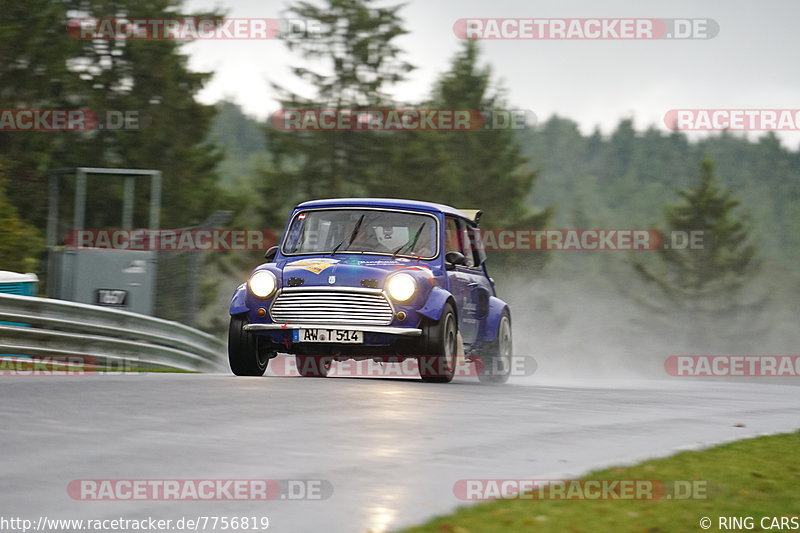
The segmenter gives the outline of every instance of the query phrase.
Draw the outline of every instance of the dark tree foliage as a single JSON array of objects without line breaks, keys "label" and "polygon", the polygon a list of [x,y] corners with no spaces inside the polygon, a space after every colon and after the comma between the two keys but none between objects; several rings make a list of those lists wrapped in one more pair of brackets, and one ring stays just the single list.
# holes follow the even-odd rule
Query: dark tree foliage
[{"label": "dark tree foliage", "polygon": [[[512,129],[481,129],[465,132],[446,132],[438,134],[439,139],[444,145],[443,152],[448,155],[456,177],[455,182],[448,194],[449,199],[455,197],[466,207],[474,206],[484,209],[487,227],[496,228],[518,227],[528,229],[545,229],[551,214],[551,210],[541,210],[531,214],[528,205],[537,175],[524,155]],[[501,92],[493,90],[491,68],[479,66],[479,50],[475,41],[466,41],[462,49],[453,60],[450,70],[441,76],[435,87],[432,104],[441,109],[465,109],[481,111],[488,117],[495,111],[508,112],[509,105]]]},{"label": "dark tree foliage", "polygon": [[[181,0],[32,0],[24,2],[0,0],[0,10],[4,15],[0,27],[0,108],[91,109],[102,119],[106,111],[138,112],[138,128],[131,131],[96,130],[81,132],[0,132],[0,155],[4,160],[5,175],[10,181],[9,198],[27,221],[42,229],[46,213],[46,172],[51,169],[79,166],[148,168],[163,170],[164,179],[162,225],[176,228],[202,220],[221,202],[215,170],[220,155],[204,141],[215,109],[195,101],[195,96],[212,74],[189,71],[187,56],[182,53],[183,42],[172,40],[78,39],[68,32],[68,21],[80,18],[174,18],[184,16]],[[87,225],[98,227],[119,223],[119,186],[111,180],[99,178],[90,182],[90,210],[87,214]],[[137,187],[137,223],[145,224],[147,187]]]},{"label": "dark tree foliage", "polygon": [[16,208],[8,201],[6,192],[7,186],[6,180],[0,179],[0,229],[0,270],[5,270],[17,272],[36,272],[38,264],[38,255],[44,250],[44,242],[39,232],[32,226],[22,221]]},{"label": "dark tree foliage", "polygon": [[[397,12],[401,6],[377,7],[375,0],[329,0],[322,7],[306,2],[296,2],[290,5],[286,16],[314,22],[316,31],[305,34],[290,34],[286,39],[287,47],[306,61],[324,65],[320,70],[305,66],[295,66],[291,72],[314,93],[308,98],[274,83],[283,109],[322,109],[355,110],[391,108],[394,104],[387,92],[392,85],[404,80],[413,67],[399,57],[402,53],[393,40],[407,33]],[[290,187],[294,192],[293,198],[336,197],[367,194],[381,178],[380,168],[387,155],[391,138],[372,132],[337,131],[315,132],[283,132],[268,128],[267,137],[274,159],[274,166],[266,175],[265,193],[270,194],[272,183],[280,182],[283,189]]]}]

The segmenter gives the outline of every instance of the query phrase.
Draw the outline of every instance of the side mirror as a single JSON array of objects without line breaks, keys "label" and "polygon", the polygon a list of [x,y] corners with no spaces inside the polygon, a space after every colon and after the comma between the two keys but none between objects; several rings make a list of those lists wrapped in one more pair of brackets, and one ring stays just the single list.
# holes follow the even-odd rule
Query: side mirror
[{"label": "side mirror", "polygon": [[268,263],[274,262],[274,260],[278,250],[278,246],[271,246],[266,252],[264,256]]},{"label": "side mirror", "polygon": [[445,266],[447,270],[453,270],[457,266],[466,264],[466,258],[462,253],[453,251],[455,252],[448,252],[445,256]]}]

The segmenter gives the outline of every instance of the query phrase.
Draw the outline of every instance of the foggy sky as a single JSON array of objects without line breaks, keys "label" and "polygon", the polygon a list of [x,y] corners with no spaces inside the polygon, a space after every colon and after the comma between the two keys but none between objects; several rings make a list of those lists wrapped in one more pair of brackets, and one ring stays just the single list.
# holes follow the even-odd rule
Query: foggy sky
[{"label": "foggy sky", "polygon": [[[585,133],[598,126],[606,133],[622,118],[633,118],[637,129],[653,125],[665,130],[663,115],[671,108],[800,108],[798,97],[800,78],[797,62],[800,2],[767,0],[758,2],[739,0],[670,1],[639,0],[621,1],[572,0],[541,2],[522,0],[410,0],[401,12],[410,34],[397,40],[407,60],[418,67],[410,79],[391,92],[398,100],[411,102],[425,98],[438,74],[445,70],[462,42],[453,33],[452,25],[458,18],[519,17],[531,18],[594,17],[709,18],[719,23],[720,33],[710,40],[604,41],[481,41],[484,62],[491,64],[496,78],[507,91],[511,107],[533,110],[542,122],[554,113],[577,121]],[[205,41],[187,45],[192,69],[214,71],[216,75],[199,97],[208,104],[227,97],[240,104],[248,114],[263,118],[278,108],[268,79],[299,90],[286,66],[298,61],[279,40],[265,41]],[[187,0],[190,11],[220,7],[233,17],[281,18],[287,0]],[[800,133],[779,134],[792,149],[798,148]]]}]

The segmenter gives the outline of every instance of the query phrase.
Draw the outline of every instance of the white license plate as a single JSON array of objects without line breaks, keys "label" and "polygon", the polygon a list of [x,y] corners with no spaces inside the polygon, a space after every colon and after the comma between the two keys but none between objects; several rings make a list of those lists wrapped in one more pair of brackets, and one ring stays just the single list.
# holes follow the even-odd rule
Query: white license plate
[{"label": "white license plate", "polygon": [[332,329],[300,329],[293,331],[293,342],[300,342],[338,343],[347,344],[359,344],[363,343],[363,332],[359,331],[355,331]]}]

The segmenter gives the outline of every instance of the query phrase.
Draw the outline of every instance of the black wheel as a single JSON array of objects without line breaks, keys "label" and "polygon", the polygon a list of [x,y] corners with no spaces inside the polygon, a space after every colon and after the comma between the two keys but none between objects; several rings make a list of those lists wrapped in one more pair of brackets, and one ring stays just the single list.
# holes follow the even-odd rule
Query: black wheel
[{"label": "black wheel", "polygon": [[447,383],[452,381],[455,372],[458,342],[458,326],[456,316],[452,304],[446,303],[439,321],[430,321],[426,320],[423,324],[423,332],[421,346],[421,354],[418,361],[420,376],[424,382],[439,383]]},{"label": "black wheel", "polygon": [[244,315],[236,315],[231,318],[229,330],[228,343],[229,364],[233,373],[239,376],[262,376],[266,370],[270,355],[258,349],[258,340],[256,336],[244,330],[243,327],[248,323]]},{"label": "black wheel", "polygon": [[480,382],[485,383],[504,383],[508,380],[511,369],[512,345],[512,338],[510,316],[505,310],[498,326],[497,338],[483,350],[478,363],[478,377]]},{"label": "black wheel", "polygon": [[304,377],[326,377],[330,371],[333,363],[333,358],[325,356],[305,355],[296,355],[296,365],[299,373]]}]

